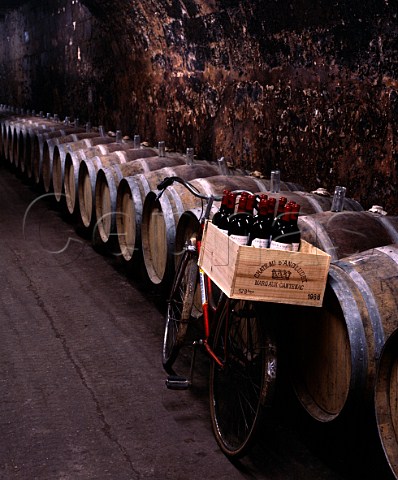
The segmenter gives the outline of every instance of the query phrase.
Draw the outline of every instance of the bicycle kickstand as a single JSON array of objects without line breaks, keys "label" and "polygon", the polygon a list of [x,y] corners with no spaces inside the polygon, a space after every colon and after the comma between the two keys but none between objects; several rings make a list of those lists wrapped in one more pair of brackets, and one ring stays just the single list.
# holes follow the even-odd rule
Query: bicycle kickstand
[{"label": "bicycle kickstand", "polygon": [[195,363],[197,347],[200,345],[200,342],[194,341],[193,344],[193,350],[191,359],[190,372],[189,378],[183,376],[175,375],[169,375],[165,382],[168,389],[177,390],[185,390],[192,386],[193,382],[194,365]]}]

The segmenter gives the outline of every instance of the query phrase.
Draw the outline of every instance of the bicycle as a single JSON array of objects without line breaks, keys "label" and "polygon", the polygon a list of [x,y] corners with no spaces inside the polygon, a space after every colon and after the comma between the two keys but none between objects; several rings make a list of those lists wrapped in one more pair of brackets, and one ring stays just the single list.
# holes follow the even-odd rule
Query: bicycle
[{"label": "bicycle", "polygon": [[[167,177],[158,186],[158,199],[169,185],[175,182],[181,183],[194,195],[207,203],[201,218],[199,231],[186,242],[174,278],[168,300],[162,351],[162,361],[164,369],[169,375],[166,381],[167,387],[173,389],[186,389],[192,385],[196,350],[199,345],[210,359],[209,387],[211,423],[217,443],[225,455],[232,458],[239,458],[246,454],[255,439],[266,412],[272,403],[276,377],[276,344],[272,330],[266,327],[266,322],[262,319],[261,304],[244,300],[232,300],[219,289],[198,265],[198,261],[204,226],[209,218],[213,201],[222,199],[215,195],[205,196],[189,183],[179,177]],[[175,372],[173,367],[186,338],[188,328],[192,322],[191,314],[198,282],[201,288],[203,337],[192,342],[193,347],[189,377],[182,377]]]}]

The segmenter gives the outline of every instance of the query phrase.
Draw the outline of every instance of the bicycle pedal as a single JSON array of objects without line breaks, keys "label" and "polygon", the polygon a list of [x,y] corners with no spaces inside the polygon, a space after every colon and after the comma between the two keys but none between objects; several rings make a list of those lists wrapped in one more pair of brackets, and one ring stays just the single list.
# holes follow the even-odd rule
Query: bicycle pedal
[{"label": "bicycle pedal", "polygon": [[185,390],[189,388],[190,384],[189,380],[185,377],[174,375],[170,375],[166,380],[166,385],[168,389],[177,390]]}]

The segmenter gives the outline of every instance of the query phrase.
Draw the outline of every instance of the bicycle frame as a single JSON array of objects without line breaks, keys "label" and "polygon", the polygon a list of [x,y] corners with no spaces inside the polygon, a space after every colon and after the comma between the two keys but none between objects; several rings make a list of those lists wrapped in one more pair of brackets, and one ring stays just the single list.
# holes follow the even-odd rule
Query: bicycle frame
[{"label": "bicycle frame", "polygon": [[[223,292],[217,304],[214,302],[213,293],[213,283],[208,275],[198,266],[198,270],[197,279],[199,282],[201,297],[201,302],[203,317],[202,325],[203,325],[204,338],[202,338],[198,341],[194,342],[194,346],[198,345],[202,346],[209,357],[221,367],[223,367],[223,363],[217,356],[210,345],[209,340],[211,333],[211,316],[215,318],[221,306],[223,306],[228,299],[228,298]],[[200,253],[203,232],[206,219],[206,213],[201,220],[198,234],[199,238],[195,239],[191,239],[189,243],[185,246],[185,250],[198,257]],[[191,381],[193,374],[193,365],[195,357],[193,356],[191,368]]]},{"label": "bicycle frame", "polygon": [[[200,285],[201,293],[203,316],[204,337],[201,341],[208,355],[221,367],[223,367],[223,362],[219,359],[210,346],[208,342],[210,335],[209,299],[209,295],[208,293],[210,290],[210,298],[212,298],[211,291],[212,293],[212,284],[211,280],[199,266],[199,281]],[[211,306],[211,310],[215,316],[220,306],[223,302],[228,300],[224,293],[222,293],[222,300],[219,301],[217,305]]]},{"label": "bicycle frame", "polygon": [[[196,285],[199,280],[203,318],[203,329],[204,337],[197,341],[192,342],[194,347],[198,345],[202,346],[209,358],[222,368],[224,367],[223,361],[218,357],[208,342],[212,333],[211,325],[211,321],[216,319],[219,314],[221,309],[228,305],[229,298],[222,292],[220,297],[217,302],[214,301],[213,290],[214,284],[208,275],[198,266],[198,272],[196,280]],[[197,258],[200,252],[205,224],[209,218],[212,205],[214,200],[221,200],[221,196],[216,196],[212,195],[208,196],[202,194],[191,186],[189,183],[178,177],[167,177],[158,187],[160,191],[158,198],[162,195],[163,191],[175,181],[184,185],[192,194],[201,199],[207,201],[206,209],[200,220],[200,226],[197,233],[197,238],[191,238],[183,248],[189,256],[194,254]],[[192,384],[193,366],[195,359],[195,347],[191,364],[191,382]],[[235,193],[242,193],[244,190],[236,190]],[[190,257],[186,257],[187,262]],[[227,316],[227,323],[229,321]]]}]

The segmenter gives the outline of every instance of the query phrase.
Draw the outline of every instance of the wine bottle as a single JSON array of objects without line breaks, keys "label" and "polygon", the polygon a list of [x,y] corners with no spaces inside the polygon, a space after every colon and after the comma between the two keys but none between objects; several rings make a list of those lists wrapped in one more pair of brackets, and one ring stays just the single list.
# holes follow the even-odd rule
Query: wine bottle
[{"label": "wine bottle", "polygon": [[246,208],[248,197],[249,196],[241,195],[238,205],[237,212],[230,216],[228,223],[228,235],[234,240],[241,245],[247,245],[249,240],[249,234],[253,219],[253,215],[247,212]]},{"label": "wine bottle", "polygon": [[226,215],[223,215],[220,219],[218,226],[218,228],[222,231],[227,235],[228,235],[228,231],[229,219],[230,215],[234,214],[235,210],[236,193],[230,192],[227,196]]},{"label": "wine bottle", "polygon": [[287,198],[283,196],[282,195],[279,199],[278,204],[277,211],[275,219],[276,222],[279,218],[281,218],[284,212],[284,209],[287,202]]},{"label": "wine bottle", "polygon": [[229,190],[224,189],[223,194],[221,205],[220,208],[214,215],[212,219],[212,223],[219,228],[219,224],[222,217],[228,215],[228,198]]},{"label": "wine bottle", "polygon": [[290,216],[290,233],[291,237],[292,251],[298,251],[300,247],[301,236],[300,231],[298,225],[298,218],[300,210],[300,205],[294,202]]},{"label": "wine bottle", "polygon": [[254,216],[253,220],[253,224],[250,231],[249,240],[248,244],[254,247],[261,248],[268,248],[270,242],[271,228],[273,219],[273,215],[271,218],[268,211],[269,205],[269,201],[265,199],[261,199],[258,206],[258,214]]},{"label": "wine bottle", "polygon": [[251,215],[253,218],[253,210],[255,206],[256,200],[256,195],[248,195],[245,209],[247,213]]},{"label": "wine bottle", "polygon": [[268,200],[268,216],[270,217],[271,227],[275,217],[275,213],[276,199],[273,197],[269,197]]},{"label": "wine bottle", "polygon": [[290,221],[291,205],[286,204],[283,212],[276,220],[273,224],[271,236],[270,249],[282,250],[291,251],[292,249],[290,229]]},{"label": "wine bottle", "polygon": [[[268,195],[267,195],[263,193],[261,193],[258,197],[258,203],[257,207],[259,206],[259,202],[262,200],[268,200]],[[258,207],[257,209],[257,214],[258,212]]]},{"label": "wine bottle", "polygon": [[233,192],[230,192],[228,196],[229,200],[228,201],[228,205],[229,215],[231,215],[235,213],[235,206],[237,194]]},{"label": "wine bottle", "polygon": [[[287,197],[280,197],[278,201],[276,212],[273,218],[273,221],[271,231],[271,235],[270,241],[271,243],[272,239],[273,232],[278,230],[280,226],[281,219],[283,215],[285,206],[287,201]],[[276,199],[275,198],[274,211],[275,209],[276,203]]]}]

